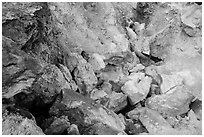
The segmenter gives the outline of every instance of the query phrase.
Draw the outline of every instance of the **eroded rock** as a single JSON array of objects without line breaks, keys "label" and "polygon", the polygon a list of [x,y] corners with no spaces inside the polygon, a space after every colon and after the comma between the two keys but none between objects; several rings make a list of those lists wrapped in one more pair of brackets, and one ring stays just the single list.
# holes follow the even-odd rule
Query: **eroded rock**
[{"label": "eroded rock", "polygon": [[148,98],[146,104],[147,107],[157,111],[161,113],[166,114],[172,116],[180,115],[181,114],[186,113],[189,109],[189,105],[193,98],[194,98],[192,94],[190,92],[185,86],[181,85],[182,86],[177,86],[172,89],[165,94],[152,96],[153,97]]},{"label": "eroded rock", "polygon": [[145,78],[141,79],[141,81],[139,83],[135,82],[135,78],[134,80],[130,80],[126,82],[122,88],[121,88],[123,92],[127,95],[129,99],[131,104],[133,105],[137,103],[145,98],[149,92],[150,85],[152,81],[152,79],[151,78],[146,76]]}]

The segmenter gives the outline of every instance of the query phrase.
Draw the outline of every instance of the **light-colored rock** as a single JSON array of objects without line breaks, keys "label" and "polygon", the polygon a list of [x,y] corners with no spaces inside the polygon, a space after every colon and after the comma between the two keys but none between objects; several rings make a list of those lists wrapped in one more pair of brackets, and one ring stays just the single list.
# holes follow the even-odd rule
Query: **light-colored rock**
[{"label": "light-colored rock", "polygon": [[198,27],[202,25],[202,7],[197,5],[190,5],[192,6],[188,6],[182,10],[181,17],[181,21],[185,24],[193,28]]},{"label": "light-colored rock", "polygon": [[173,129],[169,123],[156,111],[146,108],[144,109],[140,112],[139,120],[141,121],[141,122],[145,127],[151,135],[166,135],[170,134],[175,135],[173,134],[178,134],[175,129]]},{"label": "light-colored rock", "polygon": [[117,112],[124,108],[127,104],[127,95],[123,94],[124,93],[119,93],[113,92],[109,97],[109,102],[108,107],[109,109],[115,111],[113,112]]},{"label": "light-colored rock", "polygon": [[169,75],[161,74],[162,79],[161,90],[162,95],[163,94],[169,91],[170,89],[175,87],[176,86],[184,84],[183,83],[183,78],[181,76],[177,75]]},{"label": "light-colored rock", "polygon": [[70,126],[67,130],[68,135],[80,135],[78,128],[78,126],[74,124],[70,125]]},{"label": "light-colored rock", "polygon": [[44,134],[41,128],[37,126],[36,122],[30,119],[24,117],[20,115],[12,113],[9,113],[6,111],[5,110],[2,116],[2,134],[5,135],[44,135]]},{"label": "light-colored rock", "polygon": [[131,104],[133,105],[144,99],[147,95],[149,93],[150,85],[152,81],[152,79],[151,78],[146,76],[145,78],[141,79],[142,80],[138,83],[137,84],[137,79],[130,80],[125,83],[121,89],[128,97],[130,101]]},{"label": "light-colored rock", "polygon": [[157,95],[151,97],[147,99],[146,104],[147,107],[157,111],[161,113],[166,114],[172,116],[180,115],[181,114],[186,113],[189,109],[189,105],[193,98],[194,98],[192,94],[190,93],[189,89],[188,89],[183,85],[179,86],[177,86],[172,89],[166,93],[165,94]]},{"label": "light-colored rock", "polygon": [[137,72],[142,70],[146,67],[141,64],[138,64],[130,70],[129,71],[133,73],[137,73]]},{"label": "light-colored rock", "polygon": [[104,59],[106,58],[102,56],[97,53],[93,53],[95,54],[92,54],[92,56],[89,60],[88,62],[91,64],[94,70],[99,70],[105,68],[105,64],[103,60]]},{"label": "light-colored rock", "polygon": [[91,91],[90,98],[92,98],[94,100],[100,99],[105,97],[108,96],[106,92],[102,90],[95,89]]},{"label": "light-colored rock", "polygon": [[76,84],[77,84],[79,88],[81,93],[85,95],[89,93],[95,86],[97,82],[97,79],[94,73],[93,68],[83,57],[77,54],[73,54],[73,56],[77,58],[77,63],[75,71],[74,69],[74,73]]}]

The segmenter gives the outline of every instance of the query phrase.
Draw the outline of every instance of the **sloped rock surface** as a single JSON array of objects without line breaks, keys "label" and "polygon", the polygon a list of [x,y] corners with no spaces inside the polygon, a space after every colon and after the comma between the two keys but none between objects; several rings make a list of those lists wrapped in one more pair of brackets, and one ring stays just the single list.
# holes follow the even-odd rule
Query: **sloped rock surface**
[{"label": "sloped rock surface", "polygon": [[188,90],[185,86],[176,86],[176,87],[172,89],[168,92],[165,94],[160,95],[156,95],[152,97],[147,100],[146,105],[147,107],[153,109],[153,110],[157,110],[158,112],[173,116],[179,115],[185,113],[189,110],[189,105],[193,98],[194,98],[193,96]]}]

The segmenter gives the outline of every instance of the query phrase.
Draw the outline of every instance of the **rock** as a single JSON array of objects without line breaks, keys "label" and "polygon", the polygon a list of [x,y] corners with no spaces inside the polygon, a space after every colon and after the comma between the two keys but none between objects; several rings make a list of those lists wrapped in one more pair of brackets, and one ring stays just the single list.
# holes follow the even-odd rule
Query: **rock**
[{"label": "rock", "polygon": [[144,125],[147,130],[148,130],[149,134],[155,135],[155,134],[159,135],[158,134],[162,135],[162,134],[164,135],[171,134],[175,135],[173,134],[177,134],[179,133],[175,131],[167,121],[165,121],[165,119],[156,111],[146,108],[145,108],[141,110],[140,114],[139,119],[143,125]]},{"label": "rock", "polygon": [[163,94],[167,92],[176,86],[184,84],[183,83],[183,78],[181,76],[177,75],[171,75],[161,74],[162,80],[161,86],[161,90],[162,94]]},{"label": "rock", "polygon": [[127,95],[122,94],[124,93],[118,93],[114,92],[108,97],[110,98],[109,101],[108,107],[109,109],[115,111],[113,112],[117,112],[121,110],[125,107],[126,107],[127,103]]},{"label": "rock", "polygon": [[146,76],[145,78],[141,79],[142,80],[138,83],[135,82],[135,78],[134,80],[130,80],[126,82],[122,88],[121,88],[123,92],[127,95],[129,99],[131,104],[133,105],[144,99],[147,95],[149,93],[150,85],[152,81],[152,79],[151,78]]},{"label": "rock", "polygon": [[101,87],[109,96],[112,92],[112,85],[108,82],[104,81],[102,85],[101,86]]},{"label": "rock", "polygon": [[105,106],[107,106],[108,102],[109,102],[109,98],[108,94],[104,91],[103,90],[93,89],[90,94],[90,98]]},{"label": "rock", "polygon": [[126,125],[125,118],[125,116],[124,115],[120,113],[119,115],[118,113],[118,116],[123,123],[125,125]]},{"label": "rock", "polygon": [[75,92],[68,90],[63,90],[62,92],[63,97],[61,102],[57,102],[51,107],[50,112],[49,112],[51,116],[60,115],[66,115],[70,121],[70,123],[76,124],[79,128],[79,132],[82,134],[86,134],[88,131],[86,133],[82,131],[86,130],[94,124],[100,123],[104,124],[111,130],[118,133],[119,132],[123,131],[125,127],[116,114],[105,107],[95,102],[91,99],[87,97],[85,97]]},{"label": "rock", "polygon": [[24,117],[18,114],[12,113],[10,113],[6,110],[4,110],[2,116],[2,134],[5,135],[44,135],[44,134],[41,128],[36,125],[36,122],[30,119]]},{"label": "rock", "polygon": [[90,98],[94,100],[98,100],[99,99],[107,96],[107,93],[106,92],[102,90],[95,89],[91,91],[91,93]]},{"label": "rock", "polygon": [[3,3],[2,4],[2,18],[3,22],[2,20],[3,24],[6,20],[19,19],[19,15],[24,16],[34,16],[34,12],[36,12],[36,11],[41,9],[42,8],[42,4],[41,6],[40,4],[35,2],[36,3],[32,2],[31,3],[25,2],[13,2],[7,3],[9,2],[5,2]]},{"label": "rock", "polygon": [[80,135],[78,128],[78,126],[74,124],[70,125],[70,126],[67,130],[68,135]]},{"label": "rock", "polygon": [[[67,83],[71,81],[66,79],[65,78],[63,74],[60,70],[59,68],[54,65],[48,65],[44,67],[42,72],[44,73],[40,76],[38,78],[35,82],[32,87],[36,92],[37,95],[38,93],[38,96],[41,96],[42,102],[46,104],[46,103],[50,103],[54,101],[52,100],[59,94],[62,89],[68,89],[72,90],[73,89],[71,88],[76,89],[74,83]],[[38,103],[40,103],[39,101]]]},{"label": "rock", "polygon": [[189,105],[193,98],[194,98],[190,92],[185,86],[181,85],[182,86],[177,86],[171,89],[171,90],[164,94],[160,95],[156,95],[151,97],[147,99],[146,104],[147,107],[157,111],[163,114],[168,114],[166,115],[174,116],[186,113],[189,109]]},{"label": "rock", "polygon": [[136,64],[138,65],[134,67],[130,70],[128,70],[132,73],[137,73],[137,72],[142,70],[146,67],[141,64]]},{"label": "rock", "polygon": [[97,79],[94,73],[92,66],[88,63],[87,62],[86,60],[82,58],[82,56],[75,54],[74,55],[77,59],[77,63],[78,61],[76,68],[74,70],[74,78],[79,88],[81,93],[85,95],[89,93],[95,86],[97,82]]},{"label": "rock", "polygon": [[51,124],[44,132],[45,134],[50,135],[60,135],[64,133],[66,133],[68,127],[69,129],[70,125],[68,118],[66,116],[62,116],[58,118],[54,118],[53,122]]},{"label": "rock", "polygon": [[67,67],[61,64],[59,64],[59,68],[63,75],[66,81],[69,83],[70,89],[76,91],[78,87],[77,87],[76,83],[71,79],[73,79],[70,72]]},{"label": "rock", "polygon": [[105,57],[103,57],[97,53],[94,53],[91,58],[90,58],[88,62],[92,65],[94,71],[95,70],[99,70],[105,68],[105,64],[103,60]]},{"label": "rock", "polygon": [[197,99],[190,104],[190,108],[192,109],[196,116],[198,120],[202,120],[202,101],[201,101]]},{"label": "rock", "polygon": [[123,133],[124,132],[118,132],[114,130],[113,130],[106,125],[106,124],[101,123],[98,123],[94,124],[92,127],[91,125],[91,129],[88,133],[88,135],[115,135]]},{"label": "rock", "polygon": [[125,130],[128,135],[137,135],[144,132],[147,132],[147,130],[143,128],[144,127],[140,124],[142,123],[136,122],[134,123],[132,119],[126,119],[126,124],[127,122],[126,129]]},{"label": "rock", "polygon": [[[69,3],[64,4],[60,3],[48,3],[48,7],[50,8],[50,11],[53,16],[53,21],[56,22],[56,26],[59,31],[62,32],[62,37],[59,37],[59,41],[64,45],[68,45],[65,43],[70,43],[69,48],[72,52],[76,51],[81,48],[84,51],[92,53],[97,53],[101,55],[108,56],[108,54],[117,53],[128,50],[128,41],[125,36],[125,32],[122,30],[120,25],[116,24],[116,20],[120,17],[116,16],[118,10],[122,10],[122,7],[118,9],[114,7],[112,3],[94,3],[94,8],[92,7],[93,10],[86,9],[86,7],[91,7],[92,3],[77,3],[73,4]],[[61,22],[67,22],[62,25]],[[75,12],[77,8],[78,12]],[[100,28],[103,26],[103,29]]]},{"label": "rock", "polygon": [[145,67],[145,74],[151,77],[152,77],[153,81],[152,79],[152,84],[155,84],[159,86],[162,84],[163,80],[161,76],[161,74],[158,74],[155,66],[147,66],[149,67]]},{"label": "rock", "polygon": [[[32,86],[34,82],[36,77],[42,69],[42,64],[38,64],[40,63],[34,58],[22,51],[17,48],[17,44],[10,39],[5,37],[4,36],[2,40],[3,51],[2,55],[3,53],[2,66],[3,64],[2,70],[3,74],[2,75],[2,85],[3,89],[2,96],[4,98],[10,98],[17,94],[21,93],[22,92],[26,94],[30,94],[30,89]],[[35,67],[32,66],[34,65]]]},{"label": "rock", "polygon": [[185,24],[193,28],[201,26],[202,25],[201,21],[202,23],[202,10],[201,6],[195,5],[192,5],[188,6],[182,10],[181,15],[181,21]]}]

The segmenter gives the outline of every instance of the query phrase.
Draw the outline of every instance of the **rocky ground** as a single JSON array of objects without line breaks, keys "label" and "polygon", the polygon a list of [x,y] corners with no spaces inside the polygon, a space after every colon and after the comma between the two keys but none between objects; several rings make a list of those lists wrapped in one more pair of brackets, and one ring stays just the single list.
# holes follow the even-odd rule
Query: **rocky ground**
[{"label": "rocky ground", "polygon": [[141,2],[135,3],[97,3],[91,2],[77,3],[73,2],[67,3],[11,3],[3,2],[2,7],[2,128],[2,134],[17,135],[45,135],[139,135],[168,134],[198,135],[202,134],[202,37],[202,3],[156,3]]}]

